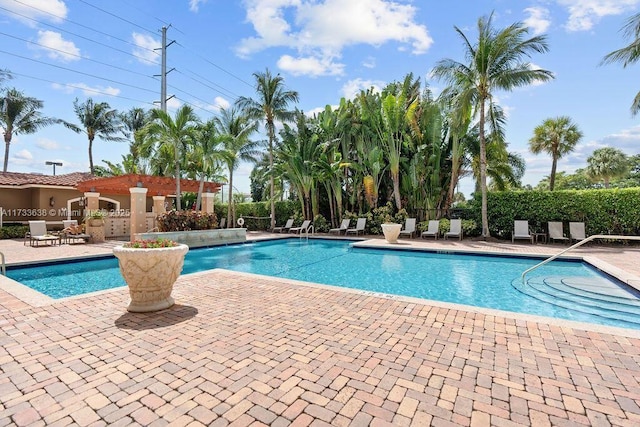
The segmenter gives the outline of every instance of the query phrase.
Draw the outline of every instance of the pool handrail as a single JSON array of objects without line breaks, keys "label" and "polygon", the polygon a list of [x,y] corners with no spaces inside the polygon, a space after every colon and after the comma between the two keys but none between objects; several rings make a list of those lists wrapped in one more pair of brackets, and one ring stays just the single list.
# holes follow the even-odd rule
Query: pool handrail
[{"label": "pool handrail", "polygon": [[2,275],[6,276],[6,269],[5,256],[3,252],[0,252],[0,256],[1,268]]},{"label": "pool handrail", "polygon": [[598,239],[623,240],[636,240],[640,241],[640,236],[610,235],[599,235],[593,235],[586,238],[550,257],[524,271],[521,276],[521,281],[524,286],[525,282],[525,278],[526,274],[556,259],[567,252],[593,240]]}]

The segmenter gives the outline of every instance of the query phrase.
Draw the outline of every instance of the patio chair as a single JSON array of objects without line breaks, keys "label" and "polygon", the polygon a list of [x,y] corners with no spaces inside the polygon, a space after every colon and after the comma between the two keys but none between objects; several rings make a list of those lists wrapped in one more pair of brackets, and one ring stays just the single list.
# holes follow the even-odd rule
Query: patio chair
[{"label": "patio chair", "polygon": [[292,227],[289,229],[289,233],[293,233],[300,234],[303,232],[308,232],[308,231],[311,226],[311,221],[309,220],[304,220],[300,227]]},{"label": "patio chair", "polygon": [[568,242],[571,240],[564,235],[563,228],[563,222],[552,222],[548,222],[549,241],[552,242],[558,240],[564,242]]},{"label": "patio chair", "polygon": [[364,235],[366,223],[366,218],[358,218],[355,228],[350,228],[345,231],[345,235],[348,235],[349,233],[353,233],[357,236],[361,231],[363,235]]},{"label": "patio chair", "polygon": [[400,237],[405,236],[405,235],[411,237],[409,238],[413,238],[416,232],[416,218],[406,218],[405,222],[405,226],[403,230],[401,230],[399,235]]},{"label": "patio chair", "polygon": [[573,241],[581,241],[586,239],[585,226],[584,222],[570,222],[569,225],[570,239],[573,243]]},{"label": "patio chair", "polygon": [[279,232],[281,233],[286,231],[288,232],[291,228],[293,225],[294,220],[292,219],[288,219],[284,226],[280,226],[276,227],[273,228],[272,232]]},{"label": "patio chair", "polygon": [[462,224],[461,219],[451,219],[450,222],[450,231],[445,233],[444,236],[445,240],[449,237],[458,237],[460,241],[461,240],[463,236]]},{"label": "patio chair", "polygon": [[38,247],[40,242],[50,243],[50,244],[54,245],[56,241],[59,243],[61,242],[61,236],[56,236],[52,235],[47,232],[46,223],[44,220],[36,220],[32,221],[29,221],[29,226],[30,230],[25,237],[25,243],[27,235],[28,236],[31,247],[35,242]]},{"label": "patio chair", "polygon": [[534,236],[530,233],[529,229],[529,225],[527,220],[514,220],[514,230],[512,234],[512,244],[517,239],[524,239],[529,240],[533,245],[534,241]]},{"label": "patio chair", "polygon": [[440,221],[438,220],[430,220],[428,224],[428,229],[422,232],[421,234],[421,238],[434,237],[436,241],[437,240],[439,236],[439,231]]},{"label": "patio chair", "polygon": [[344,231],[346,235],[346,231],[349,227],[350,223],[350,219],[343,219],[339,228],[333,228],[329,230],[329,233],[338,232],[336,233],[340,234]]}]

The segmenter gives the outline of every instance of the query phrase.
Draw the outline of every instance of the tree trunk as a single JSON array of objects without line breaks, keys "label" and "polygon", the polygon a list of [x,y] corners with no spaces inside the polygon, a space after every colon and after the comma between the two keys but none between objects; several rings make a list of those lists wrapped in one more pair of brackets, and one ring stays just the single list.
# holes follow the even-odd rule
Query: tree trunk
[{"label": "tree trunk", "polygon": [[549,189],[550,191],[554,191],[555,184],[555,180],[557,164],[557,155],[554,153],[552,157],[552,166],[549,184]]},{"label": "tree trunk", "polygon": [[229,177],[229,185],[228,198],[227,221],[227,228],[231,228],[231,224],[235,227],[235,219],[233,216],[235,213],[232,208],[232,197],[233,179],[233,175],[231,171],[230,170]]},{"label": "tree trunk", "polygon": [[94,138],[91,136],[89,136],[89,144],[88,151],[90,167],[90,172],[93,176],[94,172],[94,167],[92,155],[92,145]]},{"label": "tree trunk", "polygon": [[402,208],[401,203],[401,199],[399,183],[399,173],[393,173],[392,175],[393,187],[393,192],[396,206],[397,210],[403,209]]},{"label": "tree trunk", "polygon": [[176,182],[176,209],[177,211],[181,211],[181,198],[180,167],[179,162],[180,161],[176,160],[175,168]]},{"label": "tree trunk", "polygon": [[460,160],[459,149],[459,140],[456,134],[453,136],[452,155],[452,163],[450,183],[445,204],[445,208],[448,212],[452,206],[458,179],[458,173]]},{"label": "tree trunk", "polygon": [[273,124],[267,123],[269,136],[269,162],[270,168],[269,172],[270,176],[270,221],[271,229],[275,229],[275,208],[274,197],[275,191],[274,187],[273,164],[273,142],[274,138],[273,129]]},{"label": "tree trunk", "polygon": [[480,127],[479,131],[480,147],[480,176],[481,198],[482,233],[482,237],[486,240],[490,236],[488,222],[487,199],[487,180],[486,173],[487,167],[485,131],[485,99],[483,98],[480,103],[480,112],[479,123]]},{"label": "tree trunk", "polygon": [[5,152],[4,159],[3,172],[7,172],[8,164],[8,160],[10,148],[10,145],[12,137],[12,132],[8,129],[5,133],[4,137],[5,145]]},{"label": "tree trunk", "polygon": [[203,194],[205,174],[202,174],[200,179],[199,186],[196,203],[196,210],[201,210],[202,192]]}]

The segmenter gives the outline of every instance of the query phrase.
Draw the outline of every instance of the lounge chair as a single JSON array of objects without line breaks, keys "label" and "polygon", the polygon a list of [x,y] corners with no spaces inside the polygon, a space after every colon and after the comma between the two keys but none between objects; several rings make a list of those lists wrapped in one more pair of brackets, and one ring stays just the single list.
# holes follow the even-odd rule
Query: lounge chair
[{"label": "lounge chair", "polygon": [[551,242],[558,240],[564,242],[568,242],[570,239],[564,235],[563,228],[563,222],[548,222],[549,240]]},{"label": "lounge chair", "polygon": [[416,232],[416,218],[406,218],[405,222],[405,226],[403,230],[400,231],[399,237],[405,236],[405,235],[410,237],[410,238],[414,237],[414,236]]},{"label": "lounge chair", "polygon": [[287,232],[290,230],[293,225],[294,220],[292,219],[288,219],[284,226],[280,226],[276,227],[273,228],[272,232],[277,232],[281,233],[286,231]]},{"label": "lounge chair", "polygon": [[338,232],[336,233],[340,234],[344,231],[346,235],[346,231],[349,227],[350,223],[350,219],[343,219],[341,224],[339,228],[333,228],[329,230],[329,233]]},{"label": "lounge chair", "polygon": [[[51,243],[49,244],[55,245],[56,241],[60,244],[61,240],[61,235],[52,235],[47,232],[46,223],[44,220],[36,220],[34,221],[29,221],[29,226],[30,230],[25,237],[29,238],[30,245],[33,246],[34,241],[38,247],[40,242]],[[26,238],[25,243],[26,245]]]},{"label": "lounge chair", "polygon": [[364,235],[366,223],[366,218],[358,218],[357,223],[355,228],[350,228],[345,231],[345,235],[348,235],[349,233],[353,233],[357,236],[361,231],[363,235]]},{"label": "lounge chair", "polygon": [[586,239],[585,226],[584,222],[569,222],[570,241],[581,241]]},{"label": "lounge chair", "polygon": [[439,236],[439,231],[440,221],[438,220],[430,220],[428,224],[428,229],[422,232],[421,234],[421,238],[433,237],[437,240]]},{"label": "lounge chair", "polygon": [[300,227],[292,227],[289,229],[289,233],[293,233],[300,234],[303,232],[308,232],[308,231],[311,226],[311,221],[309,220],[304,220]]},{"label": "lounge chair", "polygon": [[524,239],[529,240],[533,245],[534,241],[534,235],[531,234],[529,230],[529,225],[527,220],[514,220],[514,230],[512,234],[512,243],[517,239]]},{"label": "lounge chair", "polygon": [[450,231],[445,233],[444,236],[445,240],[449,237],[458,237],[460,241],[461,240],[463,236],[462,224],[461,219],[451,219],[450,222]]},{"label": "lounge chair", "polygon": [[63,228],[64,226],[62,237],[66,244],[76,240],[82,240],[85,242],[89,242],[91,235],[83,233],[78,226],[77,220],[63,220]]}]

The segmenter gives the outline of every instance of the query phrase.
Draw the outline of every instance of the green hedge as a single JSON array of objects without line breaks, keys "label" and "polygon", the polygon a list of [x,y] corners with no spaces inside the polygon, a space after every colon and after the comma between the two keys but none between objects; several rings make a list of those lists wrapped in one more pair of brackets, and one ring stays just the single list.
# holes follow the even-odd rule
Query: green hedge
[{"label": "green hedge", "polygon": [[[496,237],[511,238],[514,220],[527,220],[534,231],[546,231],[548,221],[561,221],[565,223],[565,229],[568,229],[568,222],[575,221],[584,222],[587,235],[604,234],[640,235],[640,188],[603,190],[537,191],[499,192],[488,194],[488,221],[491,234]],[[479,203],[474,203],[476,222],[481,225]]]},{"label": "green hedge", "polygon": [[29,230],[29,226],[19,225],[10,225],[8,226],[4,226],[0,228],[0,239],[24,238],[26,234]]},{"label": "green hedge", "polygon": [[[250,203],[244,203],[236,204],[235,208],[236,212],[236,218],[244,217],[245,222],[244,227],[250,230],[266,230],[270,228],[270,206],[269,202],[254,202]],[[293,217],[296,211],[300,209],[300,204],[296,201],[279,201],[275,203],[276,225],[284,225],[287,219]],[[216,204],[214,209],[218,218],[227,217],[227,204]],[[251,217],[264,218],[262,219],[256,219]]]}]

